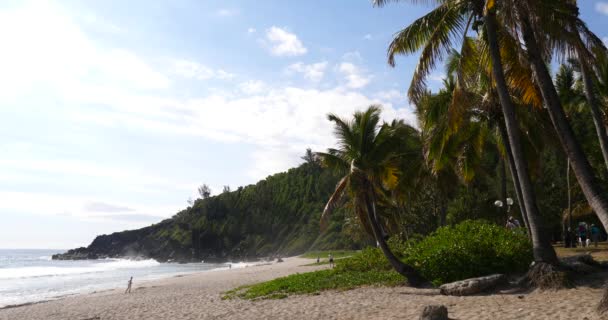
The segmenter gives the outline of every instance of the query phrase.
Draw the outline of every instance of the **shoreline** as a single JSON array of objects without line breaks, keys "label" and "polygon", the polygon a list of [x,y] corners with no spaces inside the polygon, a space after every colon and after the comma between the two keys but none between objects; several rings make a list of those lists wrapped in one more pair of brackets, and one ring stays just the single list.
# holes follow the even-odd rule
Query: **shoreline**
[{"label": "shoreline", "polygon": [[[164,275],[158,275],[150,278],[146,278],[139,280],[135,280],[142,285],[151,282],[161,281],[166,279],[179,278],[194,275],[212,272],[218,272],[231,270],[237,270],[246,268],[272,264],[274,262],[261,259],[256,261],[243,261],[233,262],[229,261],[222,263],[218,263],[218,267],[210,269],[198,271],[179,273],[168,273]],[[22,302],[5,305],[0,305],[0,310],[17,308],[56,301],[74,297],[91,295],[114,291],[120,291],[123,286],[121,281],[121,286],[116,283],[110,283],[105,287],[89,290],[84,289],[80,292],[62,293],[58,292],[56,296],[49,296],[45,297],[40,300]],[[109,259],[116,260],[131,260],[127,258],[104,258],[95,260]],[[219,264],[231,264],[233,267],[223,266],[219,266]],[[158,262],[161,263],[178,263],[176,262]],[[135,286],[133,290],[138,289]]]},{"label": "shoreline", "polygon": [[511,294],[485,294],[474,296],[459,297],[438,295],[436,291],[406,287],[365,287],[344,291],[325,291],[317,294],[293,296],[275,300],[244,300],[240,299],[222,300],[223,293],[237,287],[265,281],[295,273],[301,273],[327,268],[327,265],[309,266],[311,259],[291,257],[282,262],[236,269],[194,273],[179,277],[173,277],[139,282],[134,281],[132,294],[124,294],[122,288],[75,296],[8,309],[0,309],[0,319],[40,320],[89,319],[118,320],[145,319],[171,319],[180,320],[203,319],[319,319],[417,319],[425,305],[442,304],[448,308],[450,319],[585,319],[602,319],[594,312],[602,294],[601,284],[608,278],[608,273],[598,274],[576,288],[552,291]]}]

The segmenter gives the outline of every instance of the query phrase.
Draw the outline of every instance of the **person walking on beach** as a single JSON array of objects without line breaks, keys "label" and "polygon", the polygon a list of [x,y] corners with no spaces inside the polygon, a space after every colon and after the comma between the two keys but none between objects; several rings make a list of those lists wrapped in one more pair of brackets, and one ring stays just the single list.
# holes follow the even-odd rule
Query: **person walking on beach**
[{"label": "person walking on beach", "polygon": [[579,241],[581,245],[581,247],[585,247],[586,243],[587,235],[587,230],[586,223],[582,222],[580,223],[579,224],[578,230],[579,232]]},{"label": "person walking on beach", "polygon": [[334,266],[334,260],[332,254],[330,254],[328,255],[329,259],[329,264],[330,268],[333,268]]},{"label": "person walking on beach", "polygon": [[133,277],[130,277],[130,280],[128,282],[128,286],[125,292],[125,294],[130,293],[131,293],[132,283]]},{"label": "person walking on beach", "polygon": [[595,247],[598,247],[598,243],[600,234],[600,231],[599,227],[592,223],[590,233],[591,231],[591,238],[593,242]]}]

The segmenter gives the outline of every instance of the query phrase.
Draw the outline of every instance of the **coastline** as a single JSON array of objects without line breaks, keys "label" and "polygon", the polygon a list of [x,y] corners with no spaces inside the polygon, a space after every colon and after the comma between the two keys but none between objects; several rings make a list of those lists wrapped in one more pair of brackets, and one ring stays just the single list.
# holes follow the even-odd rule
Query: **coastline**
[{"label": "coastline", "polygon": [[592,319],[599,319],[594,309],[601,296],[600,279],[606,279],[606,274],[598,275],[597,286],[581,286],[577,288],[552,291],[517,294],[499,294],[464,297],[440,296],[435,289],[415,289],[407,287],[367,287],[345,291],[329,291],[314,295],[292,296],[279,300],[221,300],[222,293],[233,288],[295,273],[307,272],[327,268],[327,266],[304,266],[312,261],[306,258],[293,257],[285,258],[283,263],[275,263],[228,270],[216,270],[141,282],[134,279],[133,293],[124,295],[124,288],[66,297],[61,299],[0,310],[0,320],[17,319],[29,320],[40,319],[72,319],[76,320],[93,319],[114,320],[127,319],[269,319],[417,319],[423,307],[430,304],[442,304],[448,307],[451,318],[460,319]]}]

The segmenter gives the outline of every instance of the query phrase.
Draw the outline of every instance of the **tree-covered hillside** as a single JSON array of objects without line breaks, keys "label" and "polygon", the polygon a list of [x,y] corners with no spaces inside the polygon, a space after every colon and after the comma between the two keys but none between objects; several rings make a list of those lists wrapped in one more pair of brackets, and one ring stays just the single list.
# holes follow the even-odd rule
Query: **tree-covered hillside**
[{"label": "tree-covered hillside", "polygon": [[344,210],[334,216],[329,228],[321,233],[319,227],[319,218],[329,196],[339,179],[329,171],[320,167],[313,158],[309,161],[286,172],[272,175],[254,185],[239,188],[231,192],[224,192],[216,196],[196,200],[192,206],[181,211],[171,218],[145,228],[98,236],[89,247],[76,249],[55,258],[92,258],[108,256],[143,256],[150,257],[163,261],[170,260],[185,261],[211,259],[237,259],[261,257],[277,254],[282,255],[298,254],[310,249],[350,248],[359,246],[342,229],[344,222]]}]

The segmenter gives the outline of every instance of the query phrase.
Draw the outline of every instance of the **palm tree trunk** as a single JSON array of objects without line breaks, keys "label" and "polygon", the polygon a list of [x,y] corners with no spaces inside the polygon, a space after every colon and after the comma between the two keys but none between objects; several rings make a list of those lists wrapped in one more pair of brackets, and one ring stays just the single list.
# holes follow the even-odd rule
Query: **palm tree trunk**
[{"label": "palm tree trunk", "polygon": [[428,283],[414,268],[404,263],[396,257],[389,247],[383,236],[377,217],[375,207],[375,199],[372,187],[368,185],[369,192],[365,192],[365,204],[367,208],[367,215],[375,238],[385,256],[393,268],[400,274],[407,278],[410,285],[416,287],[423,286]]},{"label": "palm tree trunk", "polygon": [[527,216],[527,212],[523,201],[523,197],[515,163],[512,152],[504,122],[500,118],[498,126],[502,141],[503,141],[505,148],[506,155],[507,157],[516,195],[520,209],[522,217],[526,230],[528,236],[529,238],[531,234]]},{"label": "palm tree trunk", "polygon": [[509,211],[509,206],[507,202],[507,188],[506,167],[504,158],[500,157],[499,161],[500,189],[500,198],[503,203],[502,212],[504,216],[503,218],[508,219]]},{"label": "palm tree trunk", "polygon": [[608,168],[608,136],[606,132],[606,128],[603,122],[602,114],[600,110],[599,103],[595,94],[594,87],[594,82],[588,64],[583,59],[579,59],[581,74],[583,80],[585,91],[585,95],[589,106],[596,131],[599,141],[600,146],[607,170]]},{"label": "palm tree trunk", "polygon": [[588,203],[595,212],[605,228],[608,228],[608,202],[604,196],[604,192],[599,184],[591,166],[580,145],[576,140],[574,133],[568,122],[550,75],[541,54],[528,16],[524,15],[521,18],[522,34],[527,50],[527,54],[532,66],[534,75],[540,87],[542,96],[563,149],[571,163],[571,166]]},{"label": "palm tree trunk", "polygon": [[531,233],[535,261],[558,265],[558,260],[555,251],[551,245],[548,232],[546,231],[537,207],[534,193],[529,175],[527,166],[521,145],[521,140],[519,128],[515,115],[515,108],[509,94],[503,70],[497,33],[497,23],[495,9],[485,11],[485,22],[492,66],[492,71],[503,112],[507,132],[512,151],[518,178],[521,186],[524,203],[528,217],[528,221]]}]

